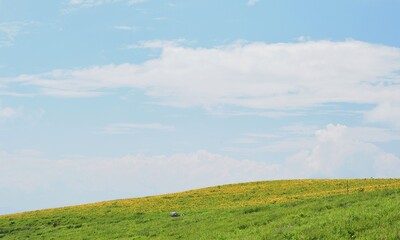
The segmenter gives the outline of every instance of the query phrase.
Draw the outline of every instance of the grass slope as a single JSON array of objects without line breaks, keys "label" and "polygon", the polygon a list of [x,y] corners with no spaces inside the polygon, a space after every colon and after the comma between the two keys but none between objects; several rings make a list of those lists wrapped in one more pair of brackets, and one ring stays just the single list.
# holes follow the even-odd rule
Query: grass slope
[{"label": "grass slope", "polygon": [[[297,180],[271,181],[237,184],[206,188],[179,193],[142,198],[118,200],[77,206],[0,216],[0,239],[7,239],[360,239],[400,239],[400,179],[354,179],[352,180]],[[184,216],[173,218],[169,217],[170,210],[185,214]]]}]

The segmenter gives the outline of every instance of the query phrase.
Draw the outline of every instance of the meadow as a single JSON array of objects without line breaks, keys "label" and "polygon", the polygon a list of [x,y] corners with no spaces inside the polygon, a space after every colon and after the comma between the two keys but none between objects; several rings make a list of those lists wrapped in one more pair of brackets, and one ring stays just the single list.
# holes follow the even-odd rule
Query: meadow
[{"label": "meadow", "polygon": [[[347,179],[329,180],[289,180],[269,181],[235,184],[212,187],[178,193],[139,198],[117,200],[62,208],[50,209],[0,216],[0,239],[400,239],[400,179]],[[168,216],[171,211],[176,211],[182,215],[178,217]]]}]

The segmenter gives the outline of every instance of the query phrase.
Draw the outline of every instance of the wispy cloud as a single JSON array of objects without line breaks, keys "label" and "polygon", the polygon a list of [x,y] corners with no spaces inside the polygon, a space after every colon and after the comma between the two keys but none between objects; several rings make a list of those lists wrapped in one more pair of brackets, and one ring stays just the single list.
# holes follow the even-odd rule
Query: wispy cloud
[{"label": "wispy cloud", "polygon": [[153,18],[153,20],[160,21],[164,21],[169,19],[166,17],[160,17],[162,16]]},{"label": "wispy cloud", "polygon": [[19,111],[16,109],[10,107],[6,107],[2,108],[0,106],[0,120],[5,120],[17,117],[19,115]]},{"label": "wispy cloud", "polygon": [[237,138],[233,140],[234,143],[245,144],[259,143],[258,142],[256,139],[252,138]]},{"label": "wispy cloud", "polygon": [[306,36],[300,36],[293,39],[300,42],[305,42],[313,40],[310,38],[312,37]]},{"label": "wispy cloud", "polygon": [[69,3],[71,6],[88,7],[92,7],[107,3],[111,3],[118,2],[121,0],[70,0]]},{"label": "wispy cloud", "polygon": [[148,0],[128,0],[128,4],[132,5],[146,2]]},{"label": "wispy cloud", "polygon": [[39,150],[33,149],[19,149],[15,152],[19,155],[26,156],[38,156],[43,154],[43,152]]},{"label": "wispy cloud", "polygon": [[135,130],[142,129],[152,130],[165,131],[173,131],[175,128],[171,126],[161,124],[157,123],[144,124],[132,123],[116,123],[108,126],[103,130],[104,133],[111,134],[126,134],[131,133]]},{"label": "wispy cloud", "polygon": [[[234,139],[232,143],[245,144],[248,146],[235,146],[225,147],[220,150],[230,153],[250,154],[267,153],[271,154],[276,153],[298,152],[299,156],[306,153],[310,155],[310,151],[317,151],[319,145],[326,141],[332,141],[330,144],[334,143],[344,149],[338,149],[338,151],[342,151],[353,146],[360,146],[359,152],[366,151],[370,148],[377,154],[374,159],[385,153],[374,144],[379,143],[391,142],[400,140],[400,132],[397,130],[383,128],[369,127],[349,127],[338,124],[330,124],[325,128],[321,129],[313,126],[295,125],[290,125],[279,130],[281,135],[269,134],[263,134],[251,133],[243,134],[244,137]],[[322,156],[317,161],[325,161]],[[360,148],[364,146],[364,150]],[[351,155],[351,150],[348,154]],[[333,141],[336,137],[337,139]]]},{"label": "wispy cloud", "polygon": [[279,138],[280,136],[275,134],[261,133],[244,133],[246,134],[242,134],[242,136],[233,140],[234,143],[242,144],[246,144],[261,143],[266,140],[269,140]]},{"label": "wispy cloud", "polygon": [[246,3],[248,6],[252,6],[256,4],[259,0],[247,0],[247,3]]},{"label": "wispy cloud", "polygon": [[[227,147],[222,150],[224,151],[229,152],[248,153],[246,154],[255,153],[283,153],[291,151],[297,151],[301,149],[307,148],[311,147],[313,142],[309,139],[302,139],[299,138],[295,139],[289,139],[274,141],[266,143],[264,143],[260,146],[249,148],[245,148]],[[258,142],[262,143],[261,141]]]},{"label": "wispy cloud", "polygon": [[127,31],[135,31],[139,30],[139,28],[134,26],[123,25],[119,25],[114,27],[116,30]]},{"label": "wispy cloud", "polygon": [[318,128],[318,126],[305,125],[301,124],[295,124],[297,125],[293,125],[285,126],[281,128],[286,134],[293,135],[313,135]]},{"label": "wispy cloud", "polygon": [[139,48],[150,49],[158,49],[173,48],[178,47],[183,43],[187,41],[184,39],[178,39],[176,40],[157,40],[145,41],[141,41],[135,44],[129,45],[126,47],[129,49],[135,49]]},{"label": "wispy cloud", "polygon": [[133,5],[145,2],[148,0],[69,0],[68,5],[69,3],[70,7],[78,8],[85,7],[93,7],[105,4],[116,3],[124,2],[129,5]]},{"label": "wispy cloud", "polygon": [[254,138],[271,139],[276,138],[280,137],[280,136],[276,134],[262,133],[247,133],[243,135],[245,136]]},{"label": "wispy cloud", "polygon": [[12,46],[14,43],[15,39],[21,32],[24,28],[28,26],[33,24],[33,22],[2,22],[4,23],[0,23],[0,47],[5,47]]}]

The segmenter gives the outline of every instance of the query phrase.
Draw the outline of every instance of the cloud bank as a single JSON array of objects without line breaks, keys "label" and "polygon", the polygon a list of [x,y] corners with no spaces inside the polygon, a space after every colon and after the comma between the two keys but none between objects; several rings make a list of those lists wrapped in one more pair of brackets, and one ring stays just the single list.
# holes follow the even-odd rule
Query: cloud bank
[{"label": "cloud bank", "polygon": [[[255,161],[243,159],[235,159],[231,157],[209,152],[204,150],[191,153],[179,153],[167,156],[163,155],[156,156],[132,155],[116,158],[75,158],[54,160],[46,159],[39,155],[25,154],[15,155],[0,151],[0,189],[6,197],[0,199],[0,206],[4,207],[0,212],[12,209],[16,206],[27,206],[16,211],[46,207],[67,205],[111,199],[142,196],[179,191],[221,184],[273,179],[317,178],[329,178],[358,177],[362,178],[377,177],[398,177],[400,173],[400,159],[396,156],[381,149],[372,142],[389,141],[391,135],[383,135],[376,137],[364,137],[372,134],[353,135],[361,130],[339,125],[329,124],[326,128],[317,130],[314,139],[311,144],[279,163],[272,164],[267,161]],[[372,129],[366,131],[372,133],[378,130]],[[39,198],[32,201],[31,197]]]},{"label": "cloud bank", "polygon": [[275,167],[267,164],[245,160],[238,160],[205,151],[199,151],[194,153],[184,154],[176,154],[168,156],[156,156],[130,155],[119,158],[89,158],[50,160],[37,157],[13,156],[4,152],[0,152],[0,189],[4,194],[0,201],[0,213],[23,210],[67,205],[111,199],[150,195],[164,193],[180,191],[189,189],[221,184],[266,179],[276,171]]},{"label": "cloud bank", "polygon": [[199,106],[206,108],[216,106],[235,106],[256,109],[295,109],[315,107],[331,103],[382,104],[389,102],[397,106],[400,101],[400,49],[352,40],[342,42],[316,41],[269,44],[260,42],[250,43],[241,43],[213,48],[195,48],[185,47],[175,44],[155,44],[154,41],[141,44],[146,47],[161,47],[162,51],[159,57],[140,64],[129,64],[96,66],[80,69],[58,70],[36,75],[24,75],[1,80],[36,87],[38,94],[65,97],[95,97],[122,88],[142,89],[146,95],[158,99],[159,103],[183,107]]}]

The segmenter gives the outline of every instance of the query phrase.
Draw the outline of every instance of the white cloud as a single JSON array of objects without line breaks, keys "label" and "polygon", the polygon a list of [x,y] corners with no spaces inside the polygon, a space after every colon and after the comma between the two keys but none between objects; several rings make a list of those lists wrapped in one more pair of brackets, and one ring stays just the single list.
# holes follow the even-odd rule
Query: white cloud
[{"label": "white cloud", "polygon": [[[313,138],[310,139],[308,135],[301,135],[303,137],[279,139],[260,146],[244,148],[232,147],[227,147],[221,150],[228,152],[247,154],[261,153],[266,154],[296,152],[278,165],[279,172],[276,172],[280,178],[299,178],[322,177],[395,177],[400,175],[400,168],[396,167],[400,164],[400,158],[392,153],[388,153],[378,147],[375,143],[379,143],[400,140],[400,133],[396,131],[381,128],[361,127],[349,127],[342,125],[329,124],[326,128],[316,130]],[[250,137],[249,141],[255,139]]]},{"label": "white cloud", "polygon": [[[400,160],[397,156],[385,152],[370,141],[381,141],[391,138],[386,136],[382,138],[382,136],[372,137],[373,135],[363,133],[358,129],[354,129],[341,125],[337,125],[329,124],[326,128],[316,131],[314,144],[309,148],[305,148],[289,158],[286,163],[285,175],[288,176],[311,177],[309,176],[320,177],[397,177],[400,175]],[[373,129],[363,129],[372,133],[379,130]]]},{"label": "white cloud", "polygon": [[[276,152],[298,151],[302,149],[309,149],[315,144],[312,138],[319,129],[317,126],[298,124],[296,125],[290,125],[280,128],[279,134],[263,133],[246,133],[237,138],[233,139],[233,143],[241,143],[245,144],[252,143],[259,143],[258,147],[249,148],[227,147],[223,148],[224,151],[229,152],[254,153],[267,152],[267,153]],[[400,140],[400,132],[391,129],[367,127],[355,127],[347,128],[347,126],[343,137],[348,140],[355,141],[361,141],[371,143],[379,143]]]},{"label": "white cloud", "polygon": [[246,3],[248,6],[252,6],[256,4],[259,0],[247,0],[247,3]]},{"label": "white cloud", "polygon": [[379,155],[377,161],[375,161],[375,163],[374,168],[377,176],[386,176],[396,178],[398,178],[400,174],[399,168],[400,169],[400,158],[392,154],[386,153]]},{"label": "white cloud", "polygon": [[122,88],[133,88],[142,89],[146,95],[156,98],[163,104],[182,107],[200,106],[206,109],[221,106],[233,106],[263,111],[264,110],[286,111],[320,106],[333,103],[381,104],[389,100],[394,104],[400,104],[400,78],[397,73],[400,68],[400,49],[396,48],[349,40],[343,42],[321,41],[270,44],[260,43],[235,44],[216,48],[198,48],[182,47],[175,41],[155,41],[141,42],[131,47],[161,48],[161,55],[157,58],[138,64],[128,64],[96,66],[82,69],[58,70],[36,75],[21,75],[11,80],[18,83],[37,86],[41,94],[47,95],[76,97],[101,95],[103,91]]},{"label": "white cloud", "polygon": [[[352,127],[350,128],[346,127],[345,138],[355,140],[361,140],[367,142],[387,142],[400,139],[400,135],[392,130],[387,129],[383,128],[365,127]],[[282,133],[284,133],[290,137],[297,137],[314,135],[320,129],[316,126],[310,125],[297,124],[295,125],[291,125],[282,127]]]},{"label": "white cloud", "polygon": [[113,134],[126,134],[131,133],[134,131],[132,130],[141,129],[155,130],[164,131],[171,131],[175,129],[174,127],[157,123],[144,124],[132,123],[114,123],[116,124],[111,124],[104,129],[103,131],[104,133]]},{"label": "white cloud", "polygon": [[400,128],[400,102],[395,101],[397,102],[385,102],[381,103],[375,108],[371,111],[366,113],[366,119],[371,122],[382,123],[391,125],[397,128]]}]

